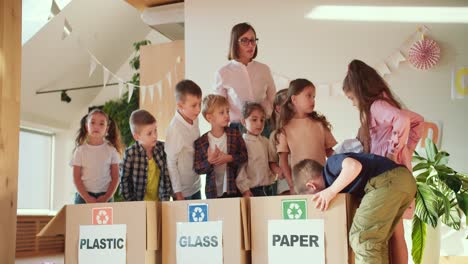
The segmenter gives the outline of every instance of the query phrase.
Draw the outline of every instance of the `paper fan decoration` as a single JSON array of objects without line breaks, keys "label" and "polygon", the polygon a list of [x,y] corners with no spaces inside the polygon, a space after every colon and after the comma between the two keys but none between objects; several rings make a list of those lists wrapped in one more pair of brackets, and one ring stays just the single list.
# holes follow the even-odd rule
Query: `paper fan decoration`
[{"label": "paper fan decoration", "polygon": [[431,68],[439,61],[440,57],[440,48],[438,44],[434,40],[430,39],[423,39],[413,44],[409,51],[408,58],[409,62],[416,68],[422,70],[427,70]]}]

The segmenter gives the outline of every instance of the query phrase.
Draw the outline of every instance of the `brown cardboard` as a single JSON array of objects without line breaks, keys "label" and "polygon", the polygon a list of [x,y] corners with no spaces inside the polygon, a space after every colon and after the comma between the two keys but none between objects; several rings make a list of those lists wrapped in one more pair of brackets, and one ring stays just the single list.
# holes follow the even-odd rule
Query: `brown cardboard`
[{"label": "brown cardboard", "polygon": [[[339,194],[332,202],[328,210],[323,212],[315,208],[315,204],[311,199],[310,195],[281,196],[265,197],[255,197],[250,199],[250,208],[251,242],[252,264],[268,264],[268,220],[278,219],[282,219],[282,200],[289,199],[307,199],[307,219],[324,219],[325,223],[325,255],[326,263],[354,263],[354,257],[348,242],[348,231],[354,215],[356,204],[351,196],[347,194]],[[303,262],[301,263],[313,263],[313,260]]]},{"label": "brown cardboard", "polygon": [[65,235],[65,263],[72,264],[78,263],[78,251],[79,229],[80,225],[92,225],[92,208],[109,207],[113,208],[113,224],[127,224],[127,263],[155,264],[160,263],[159,237],[158,218],[158,204],[155,202],[122,202],[120,203],[111,203],[72,205],[64,206],[60,211],[41,231],[37,236],[44,236]]},{"label": "brown cardboard", "polygon": [[208,217],[208,221],[223,221],[223,252],[224,264],[241,264],[250,263],[250,248],[248,220],[248,204],[246,200],[242,198],[229,198],[225,199],[196,200],[188,201],[162,202],[162,242],[162,263],[167,264],[176,264],[176,222],[188,222],[188,204],[207,203],[209,209]]}]

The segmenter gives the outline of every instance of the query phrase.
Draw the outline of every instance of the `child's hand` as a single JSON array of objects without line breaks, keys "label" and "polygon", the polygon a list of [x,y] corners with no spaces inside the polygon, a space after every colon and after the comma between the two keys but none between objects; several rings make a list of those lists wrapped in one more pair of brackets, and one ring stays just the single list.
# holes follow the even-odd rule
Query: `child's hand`
[{"label": "child's hand", "polygon": [[316,201],[316,205],[315,208],[317,208],[321,210],[321,211],[325,211],[327,210],[329,206],[331,201],[336,197],[337,193],[333,191],[329,188],[327,188],[315,194],[313,194],[312,199],[312,201]]},{"label": "child's hand", "polygon": [[249,190],[248,190],[243,193],[243,197],[253,197],[253,195],[251,191]]},{"label": "child's hand", "polygon": [[102,203],[108,202],[106,201],[109,199],[106,199],[105,195],[101,195],[103,196],[99,196],[96,200],[95,198],[95,202]]},{"label": "child's hand", "polygon": [[219,151],[218,157],[214,159],[212,164],[216,166],[224,164],[232,161],[233,160],[232,156],[221,151]]},{"label": "child's hand", "polygon": [[221,152],[217,146],[215,146],[215,150],[210,150],[212,149],[208,147],[208,151],[207,155],[208,157],[208,161],[210,164],[214,164],[216,159],[217,159],[220,153]]},{"label": "child's hand", "polygon": [[86,198],[85,199],[86,203],[96,203],[97,201],[97,199],[91,196],[90,196]]},{"label": "child's hand", "polygon": [[282,168],[278,166],[277,168],[276,166],[273,172],[276,174],[278,180],[279,179],[284,179],[285,177],[282,169],[280,169]]},{"label": "child's hand", "polygon": [[177,192],[176,194],[175,192],[176,200],[185,200],[185,199],[181,192]]}]

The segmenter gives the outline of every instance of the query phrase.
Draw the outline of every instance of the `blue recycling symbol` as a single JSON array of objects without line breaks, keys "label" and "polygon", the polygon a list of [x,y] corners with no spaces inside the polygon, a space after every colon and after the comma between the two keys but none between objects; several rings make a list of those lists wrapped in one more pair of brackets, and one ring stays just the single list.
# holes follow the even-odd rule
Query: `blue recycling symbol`
[{"label": "blue recycling symbol", "polygon": [[208,220],[208,205],[206,204],[190,204],[188,207],[188,218],[189,222],[207,222]]}]

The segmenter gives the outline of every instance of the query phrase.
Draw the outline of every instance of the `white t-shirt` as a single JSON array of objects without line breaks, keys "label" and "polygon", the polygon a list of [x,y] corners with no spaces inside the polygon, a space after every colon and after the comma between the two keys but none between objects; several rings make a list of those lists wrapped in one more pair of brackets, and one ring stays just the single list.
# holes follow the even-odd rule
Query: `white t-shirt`
[{"label": "white t-shirt", "polygon": [[95,193],[106,192],[111,181],[111,171],[110,169],[112,164],[117,164],[121,161],[119,155],[116,149],[106,142],[100,145],[96,145],[83,144],[77,148],[71,161],[71,166],[81,166],[81,179],[87,191]]},{"label": "white t-shirt", "polygon": [[198,119],[194,120],[193,125],[184,120],[180,113],[176,111],[176,113],[167,130],[165,149],[167,156],[167,162],[173,190],[176,193],[181,192],[184,197],[191,196],[200,190],[201,186],[200,176],[193,170],[194,156],[194,141],[200,137]]},{"label": "white t-shirt", "polygon": [[[227,190],[227,177],[226,162],[225,164],[217,166],[214,167],[214,171],[216,178],[217,195],[218,197],[223,195]],[[227,136],[225,132],[221,137],[217,138],[211,134],[211,132],[208,133],[209,146],[211,150],[215,150],[215,146],[218,146],[218,149],[223,152],[227,154]]]}]

